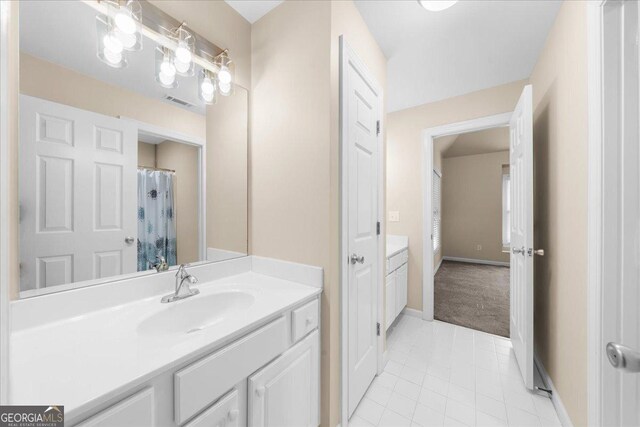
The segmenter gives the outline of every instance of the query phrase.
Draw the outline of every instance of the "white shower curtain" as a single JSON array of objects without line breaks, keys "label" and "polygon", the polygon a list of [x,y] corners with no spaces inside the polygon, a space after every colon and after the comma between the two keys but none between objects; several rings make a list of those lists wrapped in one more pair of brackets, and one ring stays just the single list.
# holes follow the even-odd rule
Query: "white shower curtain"
[{"label": "white shower curtain", "polygon": [[138,271],[144,271],[152,268],[153,264],[157,263],[160,257],[164,257],[169,266],[177,264],[177,244],[173,185],[174,172],[162,171],[140,168],[138,172],[138,256],[137,267]]}]

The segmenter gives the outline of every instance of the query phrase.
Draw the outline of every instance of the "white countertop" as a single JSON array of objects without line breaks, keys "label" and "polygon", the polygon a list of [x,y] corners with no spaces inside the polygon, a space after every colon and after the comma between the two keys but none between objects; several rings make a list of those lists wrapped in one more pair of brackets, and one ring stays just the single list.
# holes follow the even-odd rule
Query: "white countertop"
[{"label": "white countertop", "polygon": [[[110,307],[63,320],[14,331],[11,337],[10,404],[63,404],[68,417],[78,414],[189,360],[206,354],[234,340],[291,308],[313,298],[322,292],[321,287],[314,287],[250,271],[199,284],[200,295],[173,303],[161,304],[160,299],[166,292],[128,303]],[[163,310],[171,310],[193,299],[223,291],[242,291],[252,294],[255,299],[250,309],[228,313],[222,320],[195,333],[167,335],[140,334],[136,329],[142,320]]]},{"label": "white countertop", "polygon": [[408,249],[408,236],[394,235],[386,235],[386,258],[389,258],[406,249]]}]

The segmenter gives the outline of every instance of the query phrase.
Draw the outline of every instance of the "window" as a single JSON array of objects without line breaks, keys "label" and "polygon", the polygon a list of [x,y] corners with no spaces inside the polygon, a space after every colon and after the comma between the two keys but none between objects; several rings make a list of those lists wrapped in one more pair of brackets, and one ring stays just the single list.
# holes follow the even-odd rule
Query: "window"
[{"label": "window", "polygon": [[502,175],[502,247],[510,247],[510,222],[511,211],[510,188],[510,174],[508,166],[503,166]]},{"label": "window", "polygon": [[433,228],[432,232],[433,240],[433,250],[435,254],[440,250],[441,246],[441,174],[435,170],[433,171],[432,186],[432,195],[433,217]]}]

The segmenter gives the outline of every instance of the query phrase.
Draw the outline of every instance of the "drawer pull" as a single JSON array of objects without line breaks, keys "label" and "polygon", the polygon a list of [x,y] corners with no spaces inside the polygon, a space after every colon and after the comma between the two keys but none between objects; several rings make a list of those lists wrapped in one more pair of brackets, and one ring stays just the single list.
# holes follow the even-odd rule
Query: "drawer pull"
[{"label": "drawer pull", "polygon": [[263,387],[257,387],[255,391],[257,397],[262,398],[265,392],[265,388]]}]

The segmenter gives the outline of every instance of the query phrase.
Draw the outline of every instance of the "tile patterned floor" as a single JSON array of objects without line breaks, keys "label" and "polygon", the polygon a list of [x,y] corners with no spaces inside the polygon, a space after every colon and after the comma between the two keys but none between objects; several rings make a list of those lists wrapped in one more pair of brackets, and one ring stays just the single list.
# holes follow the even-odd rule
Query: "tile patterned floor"
[{"label": "tile patterned floor", "polygon": [[375,378],[349,422],[349,427],[405,427],[460,426],[561,427],[560,422],[549,398],[528,392],[523,383],[509,339],[438,321],[428,322],[415,317],[403,315],[389,331],[388,342],[389,361],[383,374]]}]

